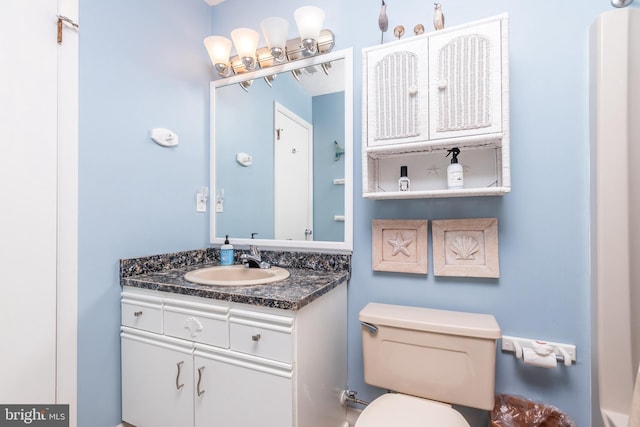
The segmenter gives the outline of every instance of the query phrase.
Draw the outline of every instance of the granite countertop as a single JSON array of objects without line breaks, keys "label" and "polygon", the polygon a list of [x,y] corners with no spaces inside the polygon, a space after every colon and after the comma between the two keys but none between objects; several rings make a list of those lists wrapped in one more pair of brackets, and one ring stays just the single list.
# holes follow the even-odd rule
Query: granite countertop
[{"label": "granite countertop", "polygon": [[[186,281],[183,276],[186,272],[200,268],[219,265],[217,249],[207,249],[191,251],[120,260],[120,275],[121,285],[173,293],[282,309],[296,311],[328,292],[349,278],[351,256],[325,254],[289,252],[263,252],[261,257],[271,263],[287,269],[291,275],[286,279],[276,283],[250,286],[227,286],[203,285]],[[236,260],[242,251],[236,251]]]}]

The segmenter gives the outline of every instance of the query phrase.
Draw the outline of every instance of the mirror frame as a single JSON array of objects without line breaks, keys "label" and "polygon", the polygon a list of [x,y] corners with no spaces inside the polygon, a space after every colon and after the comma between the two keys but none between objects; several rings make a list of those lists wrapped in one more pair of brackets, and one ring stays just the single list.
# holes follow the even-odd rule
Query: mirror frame
[{"label": "mirror frame", "polygon": [[344,143],[345,152],[344,157],[344,191],[345,203],[344,237],[343,241],[303,241],[267,239],[230,238],[234,246],[242,248],[251,245],[256,245],[262,249],[273,250],[287,250],[318,251],[336,253],[353,253],[353,154],[353,53],[352,48],[348,48],[291,62],[230,77],[212,81],[210,85],[210,202],[209,210],[210,220],[210,244],[215,245],[222,245],[225,239],[221,237],[216,237],[216,219],[215,204],[217,193],[215,170],[216,160],[216,140],[215,136],[216,124],[216,89],[222,87],[254,79],[259,79],[273,74],[286,72],[331,61],[340,60],[345,60],[344,75],[344,100],[345,104]]}]

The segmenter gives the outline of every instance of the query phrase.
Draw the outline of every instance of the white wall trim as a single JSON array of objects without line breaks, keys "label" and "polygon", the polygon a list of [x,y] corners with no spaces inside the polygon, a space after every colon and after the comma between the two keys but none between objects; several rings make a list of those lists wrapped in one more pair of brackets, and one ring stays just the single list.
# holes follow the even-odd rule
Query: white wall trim
[{"label": "white wall trim", "polygon": [[[58,255],[57,265],[56,386],[56,403],[70,405],[70,427],[77,427],[77,339],[78,305],[77,301],[78,287],[78,97],[78,70],[79,52],[78,33],[68,26],[63,29],[63,42],[58,47],[58,191],[57,247]],[[58,0],[58,14],[69,18],[78,24],[79,0]]]}]

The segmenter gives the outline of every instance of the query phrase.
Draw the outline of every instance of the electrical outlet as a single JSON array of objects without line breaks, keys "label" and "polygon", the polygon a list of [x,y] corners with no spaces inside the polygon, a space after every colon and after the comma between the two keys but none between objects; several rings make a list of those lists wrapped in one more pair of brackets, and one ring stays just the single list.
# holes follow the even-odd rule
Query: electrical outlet
[{"label": "electrical outlet", "polygon": [[197,193],[196,198],[196,210],[197,212],[201,212],[203,213],[207,211],[207,197],[205,194],[201,193]]},{"label": "electrical outlet", "polygon": [[223,211],[223,201],[219,199],[216,203],[215,209],[216,213],[222,213]]}]

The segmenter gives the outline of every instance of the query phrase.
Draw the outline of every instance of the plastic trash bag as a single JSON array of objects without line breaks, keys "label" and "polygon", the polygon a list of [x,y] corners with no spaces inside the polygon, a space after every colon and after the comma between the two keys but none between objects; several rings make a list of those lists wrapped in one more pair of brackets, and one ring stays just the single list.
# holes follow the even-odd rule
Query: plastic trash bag
[{"label": "plastic trash bag", "polygon": [[535,402],[516,396],[502,394],[496,396],[494,408],[491,413],[491,427],[576,427],[576,424],[565,414],[561,412],[555,407]]}]

